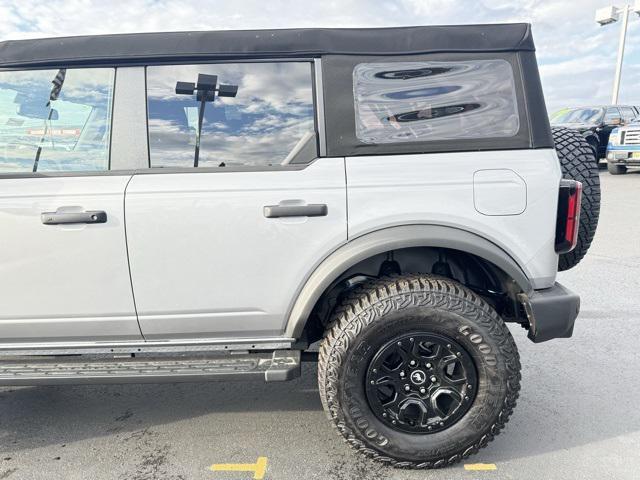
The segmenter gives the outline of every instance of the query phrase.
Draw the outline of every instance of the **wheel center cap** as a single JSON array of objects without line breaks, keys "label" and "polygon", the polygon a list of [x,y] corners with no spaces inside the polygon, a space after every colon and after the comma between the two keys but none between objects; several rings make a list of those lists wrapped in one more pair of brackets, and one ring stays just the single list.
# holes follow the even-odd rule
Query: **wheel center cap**
[{"label": "wheel center cap", "polygon": [[426,381],[427,377],[425,372],[421,370],[415,370],[411,373],[410,378],[411,380],[414,385],[423,385]]}]

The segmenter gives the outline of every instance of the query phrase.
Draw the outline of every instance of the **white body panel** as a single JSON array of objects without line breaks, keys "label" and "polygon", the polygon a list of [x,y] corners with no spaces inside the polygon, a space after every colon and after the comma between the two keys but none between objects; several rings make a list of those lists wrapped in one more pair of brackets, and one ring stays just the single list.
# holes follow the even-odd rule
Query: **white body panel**
[{"label": "white body panel", "polygon": [[[300,170],[246,171],[141,174],[137,175],[2,179],[0,198],[0,223],[2,230],[0,293],[0,335],[4,342],[123,341],[141,339],[138,323],[146,340],[276,337],[282,334],[289,309],[306,278],[322,260],[350,239],[391,226],[417,224],[446,225],[476,233],[504,249],[520,265],[536,289],[552,285],[558,268],[554,245],[558,184],[562,173],[554,150],[503,151],[320,159]],[[40,214],[64,206],[107,211],[107,224],[43,226]],[[281,204],[327,204],[328,216],[314,217],[265,218],[263,207]]]},{"label": "white body panel", "polygon": [[[288,310],[306,275],[329,253],[347,240],[346,199],[344,158],[318,159],[304,169],[287,171],[172,173],[136,175],[129,184],[126,194],[127,233],[132,280],[141,329],[146,339],[200,338],[224,336],[245,337],[280,334]],[[327,204],[328,216],[315,217],[265,218],[263,207],[284,202],[302,204]]]},{"label": "white body panel", "polygon": [[[413,224],[435,224],[455,227],[475,233],[503,248],[519,264],[531,281],[534,288],[544,288],[552,285],[556,275],[558,258],[554,249],[558,189],[561,173],[555,150],[527,150],[356,157],[346,159],[349,214],[349,239],[372,231],[391,226]],[[487,170],[502,170],[506,168],[515,174],[480,175],[481,182],[476,182],[477,191],[474,196],[474,177]],[[492,211],[483,214],[475,207],[479,203]],[[503,211],[498,206],[502,204],[507,204]]]},{"label": "white body panel", "polygon": [[[0,194],[0,303],[0,336],[2,344],[36,339],[43,342],[102,341],[131,340],[141,338],[136,318],[128,269],[124,225],[124,191],[130,176],[65,176],[53,178],[28,178],[2,179]],[[41,220],[42,212],[53,212],[62,207],[73,207],[77,210],[104,210],[107,214],[107,224],[44,225]]]}]

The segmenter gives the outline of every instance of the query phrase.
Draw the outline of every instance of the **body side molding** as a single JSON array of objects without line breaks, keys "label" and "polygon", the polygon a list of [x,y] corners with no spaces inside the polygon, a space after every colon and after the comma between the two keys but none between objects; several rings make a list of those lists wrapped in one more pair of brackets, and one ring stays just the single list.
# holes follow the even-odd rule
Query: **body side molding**
[{"label": "body side molding", "polygon": [[437,225],[407,225],[387,228],[369,233],[350,241],[332,253],[315,269],[298,294],[287,318],[284,335],[288,337],[299,338],[314,306],[327,287],[344,272],[361,261],[385,251],[416,247],[437,247],[454,249],[477,255],[498,267],[511,277],[525,293],[532,291],[532,285],[523,269],[509,254],[496,244],[476,234],[453,227]]}]

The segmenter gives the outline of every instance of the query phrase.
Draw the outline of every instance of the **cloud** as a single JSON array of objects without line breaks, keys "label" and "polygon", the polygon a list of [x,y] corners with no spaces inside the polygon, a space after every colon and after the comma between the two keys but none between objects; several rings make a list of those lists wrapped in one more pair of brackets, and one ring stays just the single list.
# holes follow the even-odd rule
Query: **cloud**
[{"label": "cloud", "polygon": [[[275,0],[247,0],[236,2],[181,0],[117,0],[108,2],[93,0],[59,0],[55,2],[14,0],[1,0],[0,5],[0,39],[8,39],[91,34],[160,31],[305,27],[346,27],[486,23],[523,21],[532,23],[548,108],[554,110],[565,105],[606,103],[610,101],[619,28],[619,23],[601,28],[593,20],[596,9],[611,4],[611,0],[581,0],[577,2],[562,0],[425,0],[331,0],[314,2]],[[640,80],[637,66],[640,62],[640,22],[634,14],[630,21],[626,55],[621,90],[621,102],[640,104]]]}]

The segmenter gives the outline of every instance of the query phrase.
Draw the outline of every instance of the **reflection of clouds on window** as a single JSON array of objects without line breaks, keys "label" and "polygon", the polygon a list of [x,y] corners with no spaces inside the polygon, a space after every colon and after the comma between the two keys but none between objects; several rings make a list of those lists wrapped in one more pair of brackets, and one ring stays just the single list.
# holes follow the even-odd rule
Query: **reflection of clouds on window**
[{"label": "reflection of clouds on window", "polygon": [[218,75],[218,83],[238,85],[238,95],[232,98],[225,97],[206,104],[200,147],[200,166],[237,165],[276,165],[281,163],[306,133],[314,130],[311,70],[309,63],[282,62],[278,63],[250,63],[162,66],[148,67],[147,73],[151,167],[192,166],[193,162],[199,102],[193,96],[175,95],[176,81],[196,81],[198,74]]},{"label": "reflection of clouds on window", "polygon": [[519,121],[513,74],[510,64],[503,60],[492,60],[436,62],[363,63],[356,66],[353,73],[356,117],[356,136],[364,143],[380,144],[407,141],[422,141],[490,137],[507,137],[516,135],[519,129]]},{"label": "reflection of clouds on window", "polygon": [[58,73],[58,69],[0,72],[0,172],[27,172],[32,170],[37,150],[40,145],[41,149],[38,171],[95,171],[108,169],[111,104],[114,80],[114,69],[97,68],[93,69],[67,69],[59,96],[48,105],[54,79]]}]

